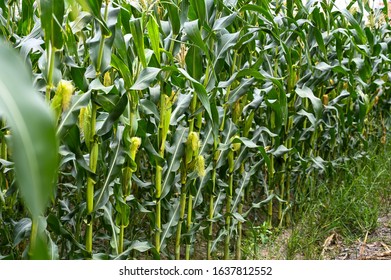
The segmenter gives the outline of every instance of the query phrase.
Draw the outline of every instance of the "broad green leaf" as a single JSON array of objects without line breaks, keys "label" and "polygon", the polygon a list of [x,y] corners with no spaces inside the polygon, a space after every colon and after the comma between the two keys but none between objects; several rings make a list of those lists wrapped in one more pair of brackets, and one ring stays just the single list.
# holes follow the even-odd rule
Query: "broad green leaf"
[{"label": "broad green leaf", "polygon": [[130,89],[133,90],[143,90],[149,87],[151,83],[155,80],[159,73],[160,73],[161,69],[152,67],[148,67],[144,69],[143,69],[138,77],[136,81]]},{"label": "broad green leaf", "polygon": [[279,157],[285,154],[286,153],[288,153],[291,149],[291,148],[289,149],[284,146],[285,145],[281,145],[277,147],[277,148],[270,151],[271,154],[276,157]]},{"label": "broad green leaf", "polygon": [[145,54],[144,40],[144,36],[141,18],[137,18],[135,19],[131,19],[130,22],[130,28],[133,40],[138,57],[144,69],[145,68],[147,67],[147,62]]},{"label": "broad green leaf", "polygon": [[59,50],[63,47],[63,35],[62,26],[64,15],[64,0],[40,0],[41,14],[41,26],[45,33],[45,40],[47,47],[50,45]]},{"label": "broad green leaf", "polygon": [[191,81],[195,91],[195,93],[204,107],[208,115],[209,119],[213,121],[213,123],[216,123],[214,118],[212,114],[212,111],[208,96],[208,95],[204,86],[190,76],[184,69],[178,68],[179,72],[184,76],[190,81]]},{"label": "broad green leaf", "polygon": [[216,168],[219,168],[225,164],[227,160],[227,155],[230,145],[231,141],[231,137],[233,136],[237,129],[231,119],[228,119],[225,125],[224,132],[223,130],[224,139],[219,145],[219,150],[221,150],[218,157],[216,161],[217,163]]},{"label": "broad green leaf", "polygon": [[239,98],[248,93],[250,88],[253,84],[255,79],[253,78],[249,79],[242,79],[241,83],[236,88],[231,91],[228,102],[231,105],[236,102]]},{"label": "broad green leaf", "polygon": [[75,34],[81,31],[88,26],[88,22],[89,24],[92,18],[92,15],[89,13],[82,11],[80,13],[75,20],[70,23],[71,31],[72,29],[73,34]]},{"label": "broad green leaf", "polygon": [[138,252],[143,252],[153,249],[153,245],[148,242],[149,241],[144,241],[134,240],[125,251],[114,258],[116,260],[124,258],[133,250],[140,251]]},{"label": "broad green leaf", "polygon": [[50,236],[51,235],[47,235],[48,241],[48,251],[49,259],[52,260],[58,260],[59,258],[59,253],[57,244],[54,242]]},{"label": "broad green leaf", "polygon": [[116,26],[118,21],[118,16],[121,8],[114,8],[111,4],[108,8],[107,23],[104,24],[108,28],[109,32],[108,34],[105,33],[105,29],[103,28],[96,29],[95,36],[91,38],[88,42],[89,46],[90,46],[89,50],[90,56],[93,62],[94,68],[97,74],[101,74],[108,70],[110,66],[111,60],[112,47],[114,43]]},{"label": "broad green leaf", "polygon": [[53,114],[50,109],[44,102],[32,86],[30,78],[23,62],[14,52],[11,48],[0,42],[0,59],[2,62],[2,66],[0,70],[0,114],[7,119],[12,131],[11,147],[13,152],[13,159],[15,163],[15,169],[17,181],[23,198],[27,207],[31,213],[33,217],[37,217],[43,213],[45,209],[49,199],[54,194],[54,185],[57,173],[58,159],[58,140],[56,136],[55,123]]},{"label": "broad green leaf", "polygon": [[203,25],[207,19],[207,13],[205,0],[190,0],[190,4],[191,6],[194,10],[196,14],[198,19],[200,20],[200,24]]},{"label": "broad green leaf", "polygon": [[187,35],[194,45],[201,49],[208,58],[209,58],[209,51],[201,35],[201,32],[198,26],[198,20],[195,20],[190,22],[186,22],[184,25],[184,30]]},{"label": "broad green leaf", "polygon": [[152,248],[152,246],[149,242],[145,241],[142,241],[136,240],[132,242],[127,250],[135,250],[140,252],[144,252]]},{"label": "broad green leaf", "polygon": [[127,88],[129,88],[132,84],[131,76],[132,76],[130,71],[126,64],[118,57],[113,53],[111,55],[111,63],[112,67],[116,69],[120,72],[123,79],[124,79],[126,89]]},{"label": "broad green leaf", "polygon": [[112,237],[110,241],[110,245],[114,248],[117,255],[118,255],[118,247],[117,232],[117,228],[113,220],[113,215],[111,211],[110,210],[111,208],[105,206],[103,207],[104,217],[108,222],[111,228],[112,235],[111,235]]},{"label": "broad green leaf", "polygon": [[161,58],[160,51],[160,39],[159,28],[158,24],[153,16],[151,16],[147,24],[148,35],[151,43],[151,46],[154,52],[155,56],[158,61],[159,65],[160,63]]},{"label": "broad green leaf", "polygon": [[148,99],[141,99],[140,102],[139,110],[147,115],[153,115],[157,122],[160,122],[160,114],[158,110],[158,108],[155,103]]},{"label": "broad green leaf", "polygon": [[225,57],[228,51],[236,44],[238,39],[239,39],[240,31],[239,31],[235,33],[227,33],[223,35],[219,38],[217,46],[216,61]]},{"label": "broad green leaf", "polygon": [[110,148],[113,152],[110,159],[110,165],[109,163],[105,181],[104,181],[103,187],[100,190],[98,195],[95,201],[94,209],[95,211],[105,206],[109,198],[108,191],[109,193],[109,186],[116,175],[117,177],[120,172],[121,168],[124,162],[124,158],[121,155],[123,147],[120,145],[120,141],[122,138],[123,128],[119,128],[116,135],[112,138],[114,138],[110,146]]},{"label": "broad green leaf", "polygon": [[311,102],[317,119],[320,119],[323,109],[323,105],[321,100],[315,96],[314,95],[311,89],[305,86],[301,87],[303,88],[296,88],[296,93],[302,98],[308,98]]},{"label": "broad green leaf", "polygon": [[173,181],[175,176],[175,172],[179,169],[180,165],[180,160],[183,154],[184,150],[184,143],[187,138],[188,130],[183,127],[178,127],[175,132],[172,145],[167,149],[169,156],[167,162],[167,169],[165,169],[164,177],[161,188],[162,191],[161,196],[161,200],[170,192],[170,188],[174,186]]},{"label": "broad green leaf", "polygon": [[23,218],[15,224],[14,229],[14,233],[13,231],[14,237],[13,242],[13,246],[16,246],[25,239],[29,237],[30,232],[32,223],[30,218]]},{"label": "broad green leaf", "polygon": [[232,142],[233,143],[240,143],[244,144],[247,148],[258,148],[259,146],[257,145],[251,140],[245,137],[235,137]]},{"label": "broad green leaf", "polygon": [[161,248],[164,249],[167,243],[166,239],[171,237],[173,234],[180,218],[180,204],[178,199],[176,199],[171,206],[170,209],[167,223],[163,224],[162,228],[163,230],[161,237]]},{"label": "broad green leaf", "polygon": [[49,214],[47,218],[48,229],[52,232],[63,237],[64,238],[70,241],[75,246],[80,250],[87,256],[88,253],[85,251],[85,247],[77,241],[75,237],[61,222],[58,217],[57,217],[53,214]]},{"label": "broad green leaf", "polygon": [[103,0],[76,0],[83,8],[84,9],[92,14],[99,23],[101,26],[103,31],[103,35],[107,36],[110,35],[110,31],[106,23],[102,17],[101,13],[102,3],[103,5]]},{"label": "broad green leaf", "polygon": [[181,24],[180,19],[181,12],[178,6],[178,4],[171,0],[172,1],[162,1],[161,3],[164,8],[168,11],[168,16],[170,20],[171,26],[172,31],[174,36],[178,35],[180,31]]},{"label": "broad green leaf", "polygon": [[142,138],[142,141],[144,149],[149,153],[149,158],[151,162],[151,164],[157,164],[161,166],[164,166],[166,162],[166,160],[159,155],[159,154],[154,148],[151,142],[149,137],[146,136]]},{"label": "broad green leaf", "polygon": [[190,103],[191,99],[191,95],[187,94],[180,94],[176,103],[176,106],[174,110],[172,111],[170,121],[170,125],[177,126],[177,124],[184,115],[184,113],[188,110]]},{"label": "broad green leaf", "polygon": [[343,10],[340,10],[344,17],[347,19],[354,29],[358,37],[358,38],[361,42],[362,43],[366,43],[367,40],[365,34],[364,30],[362,29],[360,25],[357,21],[349,11],[345,9],[341,9]]},{"label": "broad green leaf", "polygon": [[326,57],[327,53],[327,52],[323,37],[321,33],[318,28],[313,28],[313,33],[314,31],[315,38],[320,49]]},{"label": "broad green leaf", "polygon": [[212,29],[214,31],[218,31],[227,27],[232,24],[232,23],[238,15],[237,12],[233,12],[233,13],[227,16],[217,19],[214,23]]},{"label": "broad green leaf", "polygon": [[272,14],[266,9],[261,5],[247,4],[242,7],[241,7],[240,11],[251,11],[259,13],[260,18],[264,20],[269,24],[275,23],[274,22],[274,18]]},{"label": "broad green leaf", "polygon": [[200,49],[195,46],[190,46],[187,52],[185,60],[186,62],[186,69],[189,74],[196,80],[200,80],[203,74],[202,58],[201,51]]},{"label": "broad green leaf", "polygon": [[114,123],[117,122],[124,111],[128,103],[128,99],[126,94],[123,94],[122,96],[116,105],[113,109],[109,114],[103,124],[101,128],[97,131],[97,136],[101,136],[105,135],[110,132],[113,128]]}]

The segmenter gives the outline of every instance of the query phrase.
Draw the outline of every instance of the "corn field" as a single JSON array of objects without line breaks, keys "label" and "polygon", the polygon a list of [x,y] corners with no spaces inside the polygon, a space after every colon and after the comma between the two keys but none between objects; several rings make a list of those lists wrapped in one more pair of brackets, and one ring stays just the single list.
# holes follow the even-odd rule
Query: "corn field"
[{"label": "corn field", "polygon": [[269,228],[288,226],[294,222],[301,204],[313,195],[319,178],[330,177],[340,165],[364,156],[374,142],[386,143],[390,125],[391,83],[391,34],[386,1],[384,9],[372,10],[367,0],[354,1],[345,9],[339,9],[329,0],[312,0],[304,3],[300,0],[275,1],[259,0],[141,0],[66,0],[3,0],[0,6],[0,259],[242,259],[242,239],[251,223],[257,225],[265,223]]}]

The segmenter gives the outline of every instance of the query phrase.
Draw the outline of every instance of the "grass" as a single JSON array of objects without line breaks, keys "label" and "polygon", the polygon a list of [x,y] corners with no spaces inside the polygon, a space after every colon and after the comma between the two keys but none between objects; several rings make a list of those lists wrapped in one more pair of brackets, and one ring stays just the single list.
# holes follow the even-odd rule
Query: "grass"
[{"label": "grass", "polygon": [[390,186],[391,178],[391,144],[380,146],[361,160],[347,162],[334,176],[317,181],[317,187],[315,193],[304,203],[300,204],[301,211],[292,227],[269,230],[266,226],[248,227],[248,233],[244,239],[242,247],[244,257],[248,259],[324,259],[323,251],[326,240],[333,235],[341,239],[346,246],[358,240],[364,240],[368,234],[374,231],[378,225],[378,218],[389,213],[391,200],[391,190]]}]

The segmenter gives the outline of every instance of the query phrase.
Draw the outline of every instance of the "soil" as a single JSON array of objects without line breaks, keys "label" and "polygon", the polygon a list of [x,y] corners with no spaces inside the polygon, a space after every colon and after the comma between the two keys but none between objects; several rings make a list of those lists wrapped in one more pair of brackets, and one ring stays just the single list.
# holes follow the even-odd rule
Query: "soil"
[{"label": "soil", "polygon": [[[364,236],[358,240],[350,241],[346,240],[337,233],[333,233],[324,240],[321,255],[318,259],[331,260],[391,260],[391,213],[378,217],[378,227],[373,232],[369,232]],[[291,230],[283,230],[272,242],[260,245],[259,255],[258,259],[283,260],[287,259],[287,247],[288,241],[291,236]],[[304,259],[304,256],[296,255],[293,259]]]},{"label": "soil", "polygon": [[391,260],[391,213],[378,218],[378,228],[372,232],[368,232],[362,240],[358,240],[349,245],[345,244],[341,237],[334,233],[326,239],[323,245],[323,251],[322,253],[325,259],[346,260]]}]

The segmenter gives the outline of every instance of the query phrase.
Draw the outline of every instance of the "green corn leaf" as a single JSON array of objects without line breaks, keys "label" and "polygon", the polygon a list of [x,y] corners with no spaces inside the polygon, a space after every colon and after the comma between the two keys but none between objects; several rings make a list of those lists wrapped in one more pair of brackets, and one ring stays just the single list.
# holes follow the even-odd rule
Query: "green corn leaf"
[{"label": "green corn leaf", "polygon": [[233,13],[227,16],[217,19],[214,23],[212,29],[214,31],[218,31],[224,29],[230,25],[231,25],[238,15],[237,12],[233,12]]},{"label": "green corn leaf", "polygon": [[135,250],[139,252],[144,252],[150,250],[151,250],[154,255],[156,256],[157,254],[156,250],[154,250],[153,246],[150,242],[146,241],[144,241],[134,240],[130,245],[125,251],[114,258],[114,260],[119,260],[124,259],[129,255],[132,250]]},{"label": "green corn leaf", "polygon": [[227,33],[221,36],[218,41],[217,48],[216,57],[216,61],[224,58],[229,50],[236,44],[238,39],[239,39],[240,31],[239,31],[235,33]]},{"label": "green corn leaf", "polygon": [[57,49],[61,49],[63,46],[63,36],[62,26],[64,15],[64,0],[40,0],[41,14],[41,26],[45,33],[45,41],[47,46],[51,45]]},{"label": "green corn leaf", "polygon": [[167,151],[170,155],[167,161],[167,168],[165,171],[161,189],[162,191],[161,195],[161,199],[165,197],[169,193],[170,187],[174,186],[173,181],[175,176],[175,172],[179,169],[180,165],[180,160],[182,156],[184,151],[184,147],[183,143],[185,142],[187,138],[188,130],[183,127],[178,127],[174,135],[174,139],[172,145],[169,147],[167,147]]},{"label": "green corn leaf", "polygon": [[59,218],[52,214],[49,214],[47,218],[48,229],[52,232],[58,235],[60,235],[64,238],[68,240],[81,251],[86,256],[88,255],[87,251],[86,251],[84,246],[78,242],[73,234],[65,227],[64,226],[59,219]]},{"label": "green corn leaf", "polygon": [[190,46],[187,52],[185,60],[186,62],[186,67],[187,71],[194,79],[199,81],[201,79],[203,72],[203,68],[201,63],[202,61],[202,55],[201,50],[195,46]]},{"label": "green corn leaf", "polygon": [[103,136],[110,132],[113,128],[114,123],[118,121],[119,118],[125,110],[126,107],[128,103],[128,99],[126,94],[123,94],[122,96],[116,105],[113,109],[109,114],[103,124],[101,128],[97,131],[97,135],[99,136]]},{"label": "green corn leaf", "polygon": [[138,18],[130,20],[130,28],[134,43],[137,54],[140,61],[144,69],[145,68],[147,67],[147,62],[145,54],[144,40],[144,36],[141,18]]},{"label": "green corn leaf", "polygon": [[224,140],[219,145],[219,150],[221,150],[221,151],[217,159],[217,164],[216,168],[220,168],[222,166],[226,163],[227,154],[229,150],[229,146],[231,142],[231,138],[235,133],[237,129],[237,128],[230,118],[228,120],[225,125],[224,132],[223,130]]},{"label": "green corn leaf", "polygon": [[144,252],[152,248],[152,246],[149,242],[136,240],[132,242],[127,250],[135,250],[140,252]]},{"label": "green corn leaf", "polygon": [[253,84],[255,79],[253,78],[249,79],[242,79],[242,80],[238,87],[237,87],[231,91],[228,102],[231,105],[236,102],[239,98],[248,93],[248,92],[250,88]]},{"label": "green corn leaf", "polygon": [[170,121],[170,125],[177,126],[178,123],[184,115],[184,113],[188,110],[191,100],[191,95],[187,94],[180,94],[178,97],[178,101],[176,102],[176,106],[174,110],[172,111]]},{"label": "green corn leaf", "polygon": [[103,19],[101,14],[101,10],[103,2],[103,0],[76,0],[83,8],[85,10],[92,14],[99,23],[101,26],[103,30],[102,34],[106,36],[109,36],[111,32],[106,23]]},{"label": "green corn leaf", "polygon": [[175,230],[179,220],[180,216],[180,204],[178,199],[176,199],[170,206],[169,218],[168,219],[167,223],[163,224],[162,228],[163,230],[161,237],[161,249],[165,248],[167,244],[167,239],[171,237]]},{"label": "green corn leaf", "polygon": [[111,50],[114,43],[116,26],[118,21],[118,16],[121,8],[113,8],[113,6],[108,6],[107,24],[105,23],[106,28],[108,28],[109,32],[107,35],[104,28],[100,28],[96,29],[95,35],[88,41],[89,47],[89,52],[95,68],[96,73],[103,73],[109,69],[111,61]]},{"label": "green corn leaf", "polygon": [[341,9],[343,10],[340,10],[343,15],[349,22],[354,29],[357,34],[357,36],[361,43],[366,43],[367,41],[364,30],[362,29],[360,25],[357,21],[349,11],[345,9]]},{"label": "green corn leaf", "polygon": [[291,148],[289,149],[284,146],[285,145],[281,145],[277,147],[277,148],[270,151],[271,154],[276,157],[280,157],[285,154],[289,152],[291,149]]},{"label": "green corn leaf", "polygon": [[83,12],[80,12],[76,19],[70,23],[70,27],[72,31],[73,34],[75,34],[83,30],[90,22],[92,18],[92,16],[90,13],[82,11]]},{"label": "green corn leaf", "polygon": [[187,35],[194,45],[201,49],[208,58],[209,60],[209,51],[201,35],[201,32],[198,26],[198,20],[195,20],[190,22],[186,22],[184,25],[184,30]]},{"label": "green corn leaf", "polygon": [[94,209],[95,211],[105,206],[109,198],[109,186],[117,175],[120,173],[122,164],[124,163],[124,157],[122,156],[123,148],[120,144],[120,140],[122,139],[123,132],[123,128],[119,128],[116,135],[112,138],[114,138],[110,146],[110,148],[113,152],[110,159],[110,165],[109,163],[105,181],[104,181],[103,187],[100,190],[95,201]]},{"label": "green corn leaf", "polygon": [[315,38],[318,44],[320,50],[322,51],[325,56],[327,56],[327,52],[323,37],[321,33],[318,28],[313,28],[313,33],[314,31]]},{"label": "green corn leaf", "polygon": [[108,221],[111,228],[112,235],[112,239],[110,241],[110,245],[114,248],[117,255],[118,255],[118,247],[117,232],[117,228],[113,220],[113,215],[110,210],[112,210],[108,207],[104,206],[103,209],[104,214],[104,218]]},{"label": "green corn leaf", "polygon": [[155,80],[159,73],[160,73],[161,69],[152,67],[148,67],[144,69],[143,69],[140,74],[136,81],[130,89],[133,90],[143,90],[149,87],[153,80],[154,81]]},{"label": "green corn leaf", "polygon": [[207,18],[207,12],[205,0],[190,0],[190,4],[191,6],[194,10],[196,14],[198,19],[200,20],[200,24],[203,25],[205,22]]},{"label": "green corn leaf", "polygon": [[126,88],[130,88],[132,84],[131,76],[132,76],[130,71],[127,65],[117,56],[113,53],[111,55],[111,66],[116,69],[120,72],[123,79],[124,79],[125,85]]},{"label": "green corn leaf", "polygon": [[54,117],[50,109],[36,92],[32,86],[30,78],[23,62],[14,52],[2,42],[0,42],[0,59],[2,62],[2,66],[0,70],[0,115],[4,116],[7,120],[12,130],[12,140],[11,140],[17,180],[20,190],[25,202],[33,217],[37,217],[42,214],[47,204],[49,199],[53,194],[58,162],[58,140],[56,136]]},{"label": "green corn leaf", "polygon": [[250,11],[258,13],[260,18],[269,24],[274,24],[274,18],[272,14],[271,15],[270,10],[268,10],[263,6],[261,5],[247,4],[242,7],[241,7],[240,11]]},{"label": "green corn leaf", "polygon": [[153,16],[151,16],[147,24],[148,35],[150,40],[152,49],[159,64],[160,64],[161,57],[160,52],[160,41],[159,26],[156,20]]},{"label": "green corn leaf", "polygon": [[181,25],[180,18],[181,13],[179,9],[178,4],[174,3],[174,1],[162,1],[161,3],[163,6],[168,12],[168,16],[170,20],[172,31],[174,36],[178,35],[179,34]]},{"label": "green corn leaf", "polygon": [[190,76],[184,69],[178,68],[179,72],[189,80],[191,81],[197,95],[201,103],[204,107],[208,115],[209,119],[213,121],[213,123],[217,123],[213,114],[212,113],[211,105],[208,96],[207,92],[204,86]]},{"label": "green corn leaf", "polygon": [[305,86],[301,87],[303,88],[298,88],[296,89],[296,93],[302,98],[308,98],[311,102],[317,119],[320,119],[323,109],[323,105],[321,100],[315,96],[314,95],[311,89]]},{"label": "green corn leaf", "polygon": [[14,234],[13,241],[13,246],[16,246],[26,238],[28,237],[28,234],[31,229],[31,225],[32,223],[30,218],[23,218],[20,220],[15,224],[13,234]]}]

